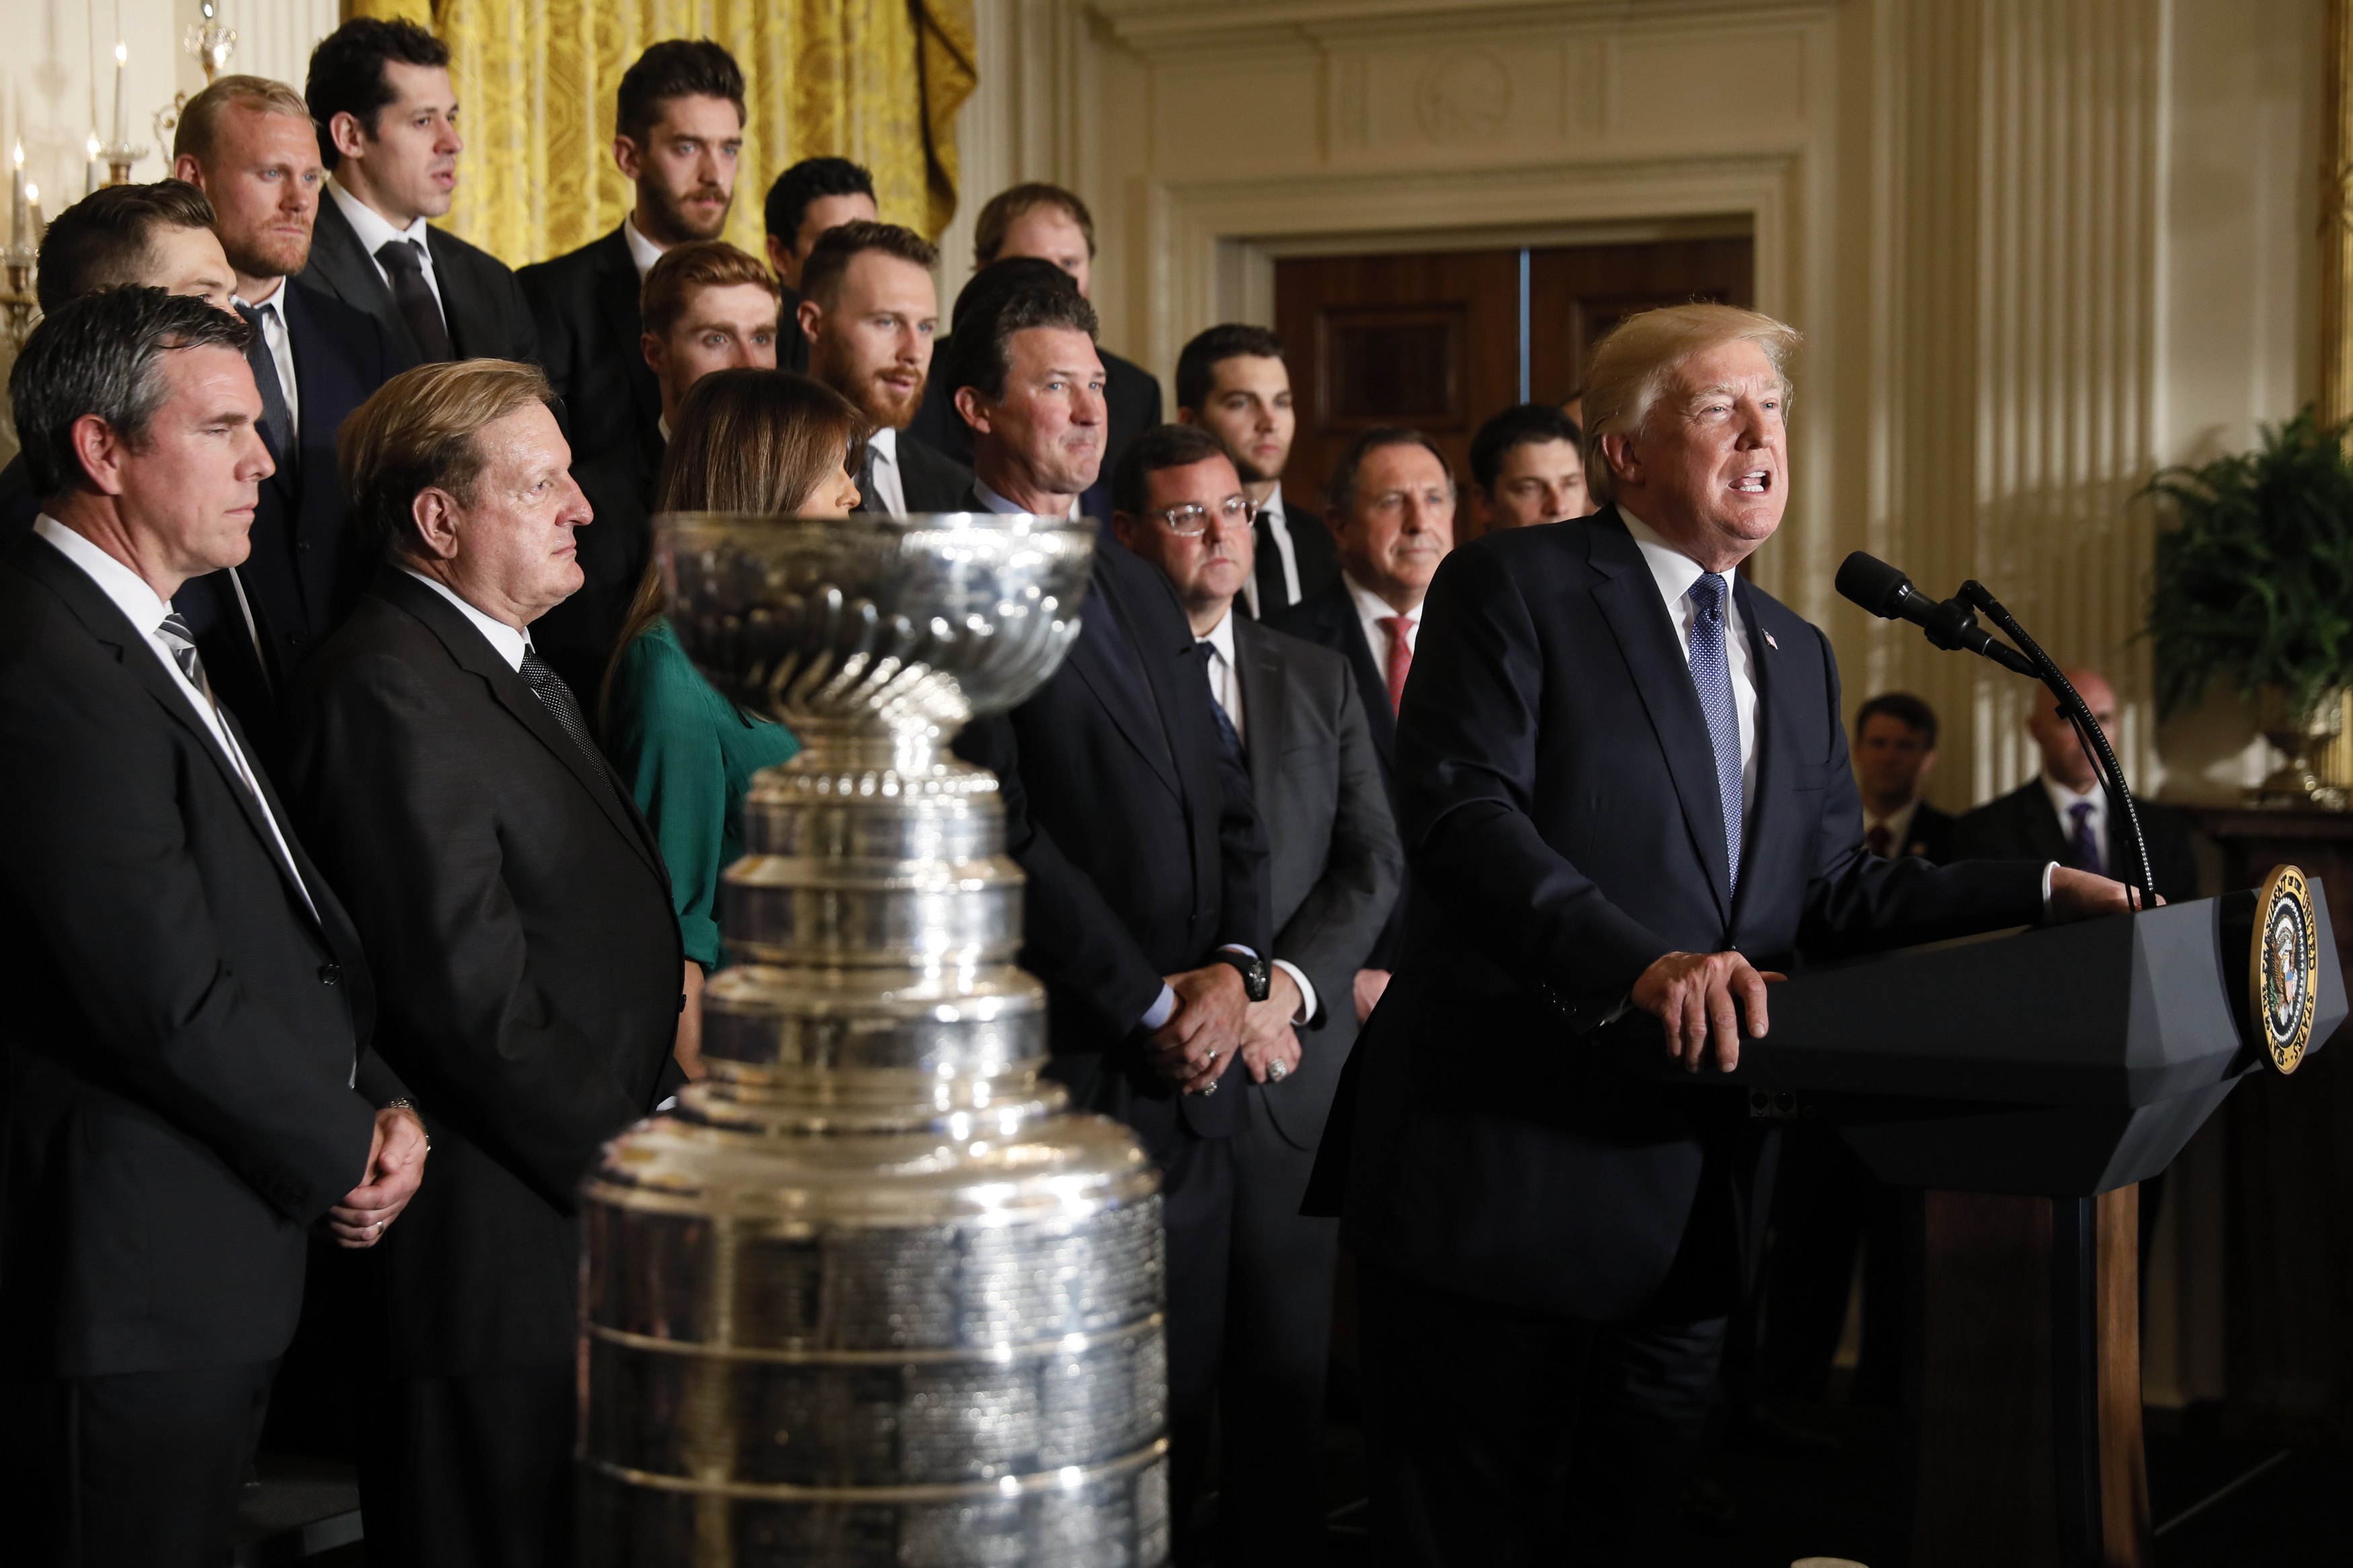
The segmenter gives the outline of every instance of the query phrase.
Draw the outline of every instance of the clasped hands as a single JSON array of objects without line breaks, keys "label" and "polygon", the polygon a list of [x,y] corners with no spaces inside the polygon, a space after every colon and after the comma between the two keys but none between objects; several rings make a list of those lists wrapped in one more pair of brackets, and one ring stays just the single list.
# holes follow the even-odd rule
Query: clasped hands
[{"label": "clasped hands", "polygon": [[1177,997],[1177,1009],[1149,1039],[1146,1057],[1155,1070],[1188,1094],[1213,1089],[1238,1052],[1254,1080],[1261,1083],[1286,1076],[1297,1068],[1302,1050],[1291,1026],[1303,1000],[1295,981],[1281,968],[1272,969],[1268,1000],[1250,1004],[1239,971],[1223,963],[1163,977]]},{"label": "clasped hands", "polygon": [[[1712,1047],[1719,1069],[1728,1072],[1737,1066],[1744,1013],[1749,1037],[1762,1039],[1770,1029],[1766,986],[1787,977],[1779,973],[1757,971],[1742,953],[1731,951],[1714,953],[1670,952],[1652,962],[1637,979],[1630,994],[1630,1005],[1661,1020],[1669,1056],[1691,1071],[1699,1070]],[[2047,920],[2055,924],[2126,913],[2134,906],[2126,886],[2111,879],[2064,868],[2052,868]]]},{"label": "clasped hands", "polygon": [[323,1231],[347,1250],[372,1247],[413,1196],[421,1181],[428,1143],[424,1125],[415,1110],[402,1106],[381,1110],[375,1115],[371,1149],[362,1182],[335,1205],[321,1223]]}]

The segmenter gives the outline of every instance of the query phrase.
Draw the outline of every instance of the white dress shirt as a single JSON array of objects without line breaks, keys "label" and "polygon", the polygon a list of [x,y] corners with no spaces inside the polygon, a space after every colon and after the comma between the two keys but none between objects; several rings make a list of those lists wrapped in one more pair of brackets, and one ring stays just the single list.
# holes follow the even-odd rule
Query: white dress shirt
[{"label": "white dress shirt", "polygon": [[2088,791],[2080,794],[2045,773],[2040,778],[2058,819],[2062,839],[2067,844],[2071,859],[2073,852],[2073,808],[2080,804],[2090,807],[2086,817],[2099,864],[2090,868],[2106,875],[2108,859],[2107,802],[2104,786],[2096,780]]},{"label": "white dress shirt", "polygon": [[358,237],[362,249],[389,289],[391,280],[375,255],[384,244],[396,239],[412,240],[419,256],[424,278],[447,321],[447,304],[439,290],[428,239],[428,226],[421,215],[404,228],[396,226],[344,187],[331,174],[325,188]]},{"label": "white dress shirt", "polygon": [[647,237],[636,227],[632,214],[625,218],[623,227],[624,238],[640,281],[665,252]]},{"label": "white dress shirt", "polygon": [[[1345,572],[1342,577],[1350,594],[1375,664],[1386,679],[1389,665],[1390,634],[1381,622],[1402,613]],[[1418,605],[1403,614],[1406,619],[1405,637],[1409,652],[1417,651],[1421,606]]]},{"label": "white dress shirt", "polygon": [[881,426],[871,432],[868,438],[869,468],[873,494],[862,498],[869,510],[891,516],[906,516],[908,510],[896,453],[896,429]]},{"label": "white dress shirt", "polygon": [[[1754,810],[1757,756],[1757,692],[1754,667],[1754,653],[1739,607],[1733,574],[1725,574],[1727,590],[1725,609],[1727,662],[1738,731],[1744,815]],[[1705,570],[1619,504],[1618,511],[1638,545],[1669,613],[1688,665],[1691,635],[1697,611],[1687,595]]]},{"label": "white dress shirt", "polygon": [[258,300],[237,297],[235,302],[255,311],[274,365],[287,408],[290,444],[300,443],[301,405],[288,322],[282,310],[288,282],[281,278],[274,289]]},{"label": "white dress shirt", "polygon": [[510,668],[520,673],[523,659],[530,647],[527,634],[480,612],[445,584],[403,564],[401,570],[449,602],[481,633]]},{"label": "white dress shirt", "polygon": [[75,531],[44,513],[36,520],[35,531],[87,575],[144,636],[144,641],[204,725],[251,795],[269,831],[282,864],[316,921],[318,912],[251,765],[229,731],[210,694],[199,689],[186,678],[160,628],[171,609],[134,571]]},{"label": "white dress shirt", "polygon": [[[1296,551],[1280,489],[1259,509],[1258,517],[1268,524],[1268,535],[1277,550],[1285,588],[1285,606],[1297,604],[1302,596]],[[1267,611],[1260,605],[1258,583],[1255,573],[1243,583],[1241,593],[1252,619],[1263,619]]]}]

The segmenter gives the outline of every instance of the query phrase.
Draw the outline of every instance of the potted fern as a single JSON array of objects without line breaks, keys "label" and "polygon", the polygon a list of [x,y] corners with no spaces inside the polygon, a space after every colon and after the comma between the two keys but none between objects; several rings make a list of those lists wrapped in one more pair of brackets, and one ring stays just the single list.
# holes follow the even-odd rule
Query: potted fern
[{"label": "potted fern", "polygon": [[2149,626],[2161,714],[2199,700],[2211,679],[2226,675],[2256,710],[2264,735],[2288,760],[2253,793],[2262,803],[2346,805],[2343,784],[2317,777],[2311,759],[2343,729],[2344,694],[2353,684],[2353,459],[2346,449],[2348,425],[2323,426],[2309,405],[2284,425],[2263,428],[2259,447],[2196,466],[2161,468],[2146,488],[2170,525],[2157,534]]}]

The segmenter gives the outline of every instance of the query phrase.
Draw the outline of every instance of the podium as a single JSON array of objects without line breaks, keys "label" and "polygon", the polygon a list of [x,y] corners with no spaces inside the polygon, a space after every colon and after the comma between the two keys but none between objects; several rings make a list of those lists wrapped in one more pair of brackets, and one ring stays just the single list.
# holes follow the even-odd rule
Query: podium
[{"label": "podium", "polygon": [[[1703,1089],[1746,1089],[1753,1117],[1816,1120],[1835,1126],[1882,1180],[1925,1189],[1925,1331],[1906,1404],[1915,1412],[1913,1568],[2146,1568],[2153,1555],[2141,1433],[2136,1183],[2163,1170],[2243,1076],[2270,1068],[2253,981],[2259,921],[2276,916],[2252,890],[2113,919],[1976,938],[1810,969],[1772,987],[1768,1037],[1746,1042],[1735,1072],[1688,1074],[1655,1058],[1650,1069]],[[2347,998],[2325,900],[2312,886],[2302,1007],[2311,1049],[2347,1017]]]}]

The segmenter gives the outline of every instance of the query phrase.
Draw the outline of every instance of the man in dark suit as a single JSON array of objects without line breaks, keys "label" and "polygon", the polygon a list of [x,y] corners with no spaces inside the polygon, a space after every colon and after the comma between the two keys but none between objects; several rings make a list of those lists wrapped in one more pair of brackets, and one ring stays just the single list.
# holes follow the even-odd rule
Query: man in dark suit
[{"label": "man in dark suit", "polygon": [[[802,272],[818,239],[833,228],[850,222],[876,222],[880,216],[871,176],[864,167],[844,158],[828,156],[800,160],[777,175],[766,195],[764,210],[766,255],[781,287],[784,320],[788,323],[797,321],[802,299]],[[804,335],[790,332],[780,360],[780,367],[802,373],[808,369],[808,342]]]},{"label": "man in dark suit", "polygon": [[1922,795],[1935,762],[1939,728],[1936,714],[1924,700],[1906,692],[1884,692],[1869,699],[1858,710],[1855,722],[1854,769],[1863,813],[1865,848],[1884,858],[1917,857],[1941,866],[1954,859],[1957,818],[1928,803]]},{"label": "man in dark suit", "polygon": [[213,702],[201,658],[169,602],[185,578],[242,559],[257,489],[269,472],[242,322],[198,300],[124,286],[61,304],[31,336],[11,375],[12,407],[45,513],[0,563],[0,808],[13,826],[0,860],[0,977],[11,1002],[0,1022],[0,1505],[16,1562],[147,1567],[221,1563],[272,1380],[301,1302],[306,1233],[315,1226],[354,1247],[373,1246],[414,1193],[425,1159],[424,1130],[369,1045],[374,988],[356,935],[234,720]]},{"label": "man in dark suit", "polygon": [[1130,445],[1113,479],[1114,528],[1124,545],[1166,574],[1185,608],[1229,749],[1243,757],[1269,842],[1274,966],[1268,1001],[1252,1005],[1242,1037],[1251,1121],[1232,1138],[1237,1179],[1222,1368],[1219,1562],[1228,1567],[1310,1568],[1324,1560],[1324,1502],[1307,1460],[1320,1452],[1337,1242],[1336,1224],[1299,1212],[1335,1088],[1357,1033],[1349,991],[1395,900],[1403,865],[1381,773],[1346,660],[1232,612],[1237,595],[1252,575],[1252,515],[1244,483],[1216,435],[1177,424],[1149,429]]},{"label": "man in dark suit", "polygon": [[[2027,724],[2042,763],[2037,777],[2010,794],[1964,814],[1953,835],[1958,853],[1974,857],[2046,857],[2080,869],[2122,878],[2132,857],[2128,831],[2110,807],[2095,767],[2052,696],[2039,693]],[[2189,826],[2180,815],[2153,801],[2135,800],[2156,895],[2171,902],[2198,897],[2198,875]],[[2114,745],[2117,732],[2117,699],[2108,681],[2095,670],[2075,669],[2065,672]]]},{"label": "man in dark suit", "polygon": [[1486,421],[1473,437],[1469,455],[1473,491],[1479,502],[1482,529],[1528,527],[1588,515],[1593,508],[1585,477],[1582,430],[1557,405],[1527,402],[1506,409]]},{"label": "man in dark suit", "polygon": [[[1235,1059],[1249,1005],[1270,995],[1266,849],[1245,772],[1224,746],[1187,619],[1165,577],[1111,542],[1106,530],[1085,600],[1081,637],[1054,677],[1012,714],[970,725],[957,739],[959,754],[997,773],[1006,791],[1008,848],[1029,878],[1022,960],[1048,986],[1050,1074],[1069,1086],[1076,1103],[1125,1121],[1162,1168],[1166,1237],[1174,1509],[1186,1551],[1191,1509],[1201,1498],[1225,1305],[1235,1176],[1230,1138],[1250,1121],[1245,1095],[1219,1090]],[[1104,412],[1092,306],[1057,276],[998,294],[968,325],[952,365],[953,402],[972,429],[977,470],[969,510],[1072,517],[1101,461]]]},{"label": "man in dark suit", "polygon": [[174,140],[174,175],[206,193],[216,215],[216,232],[237,279],[233,308],[256,331],[248,357],[266,411],[259,429],[276,468],[261,488],[248,558],[238,569],[198,579],[174,602],[193,628],[223,700],[237,713],[271,769],[283,765],[280,707],[308,656],[353,607],[374,569],[368,552],[347,542],[348,509],[336,468],[335,438],[344,418],[392,374],[394,350],[375,320],[326,295],[286,286],[306,263],[325,175],[307,107],[286,85],[246,75],[220,78],[191,100],[182,112]]},{"label": "man in dark suit", "polygon": [[372,1563],[549,1565],[571,1563],[577,1186],[605,1142],[649,1111],[680,1079],[671,1061],[684,963],[661,860],[650,833],[588,737],[576,698],[530,647],[530,624],[579,584],[571,535],[587,519],[542,374],[531,365],[478,361],[417,368],[395,378],[356,414],[343,438],[354,513],[387,563],[359,607],[306,670],[291,771],[305,827],[350,906],[381,981],[380,1048],[413,1088],[435,1142],[436,1177],[385,1249],[390,1378],[362,1435],[361,1481]]},{"label": "man in dark suit", "polygon": [[[1393,426],[1374,426],[1354,437],[1336,461],[1324,515],[1341,569],[1337,579],[1271,621],[1275,628],[1335,650],[1349,661],[1397,815],[1395,757],[1396,713],[1419,639],[1422,602],[1440,562],[1452,548],[1457,490],[1443,457],[1419,433]],[[1380,1000],[1401,950],[1411,879],[1411,867],[1381,937],[1354,984],[1354,1003],[1360,1023]]]},{"label": "man in dark suit", "polygon": [[1271,330],[1246,324],[1225,324],[1208,329],[1188,342],[1180,353],[1176,372],[1176,421],[1207,427],[1222,441],[1257,510],[1253,527],[1255,567],[1241,594],[1246,614],[1264,621],[1331,586],[1340,573],[1331,533],[1323,524],[1321,506],[1291,500],[1280,488],[1296,430],[1296,414],[1282,342]]},{"label": "man in dark suit", "polygon": [[[966,290],[978,284],[993,265],[1008,259],[1029,258],[1049,262],[1070,276],[1082,297],[1089,297],[1096,244],[1092,215],[1078,195],[1059,186],[1034,183],[1014,186],[993,196],[976,216],[975,231],[976,275]],[[1162,397],[1158,380],[1134,363],[1105,350],[1098,353],[1106,373],[1107,426],[1103,471],[1082,496],[1082,514],[1105,521],[1110,512],[1108,476],[1128,440],[1162,421]],[[917,435],[952,455],[962,455],[970,447],[947,396],[927,401],[912,426]],[[961,293],[953,317],[960,321],[965,310]]]},{"label": "man in dark suit", "polygon": [[[2089,874],[2030,863],[1933,867],[1865,853],[1828,639],[1736,572],[1778,525],[1788,490],[1784,364],[1797,334],[1773,320],[1724,306],[1686,305],[1630,317],[1596,353],[1584,403],[1609,472],[1593,474],[1611,505],[1583,524],[1497,531],[1456,552],[1438,574],[1399,721],[1397,765],[1415,900],[1405,958],[1344,1079],[1312,1196],[1345,1195],[1343,1239],[1358,1256],[1369,1478],[1375,1528],[1391,1562],[1482,1564],[1640,1561],[1658,1509],[1689,1468],[1713,1395],[1725,1316],[1754,1268],[1750,1211],[1765,1152],[1740,1103],[1646,1083],[1628,1068],[1633,1055],[1662,1053],[1686,1069],[1736,1064],[1741,1031],[1768,1032],[1766,973],[1794,958],[1873,943],[2124,910],[2122,888]],[[1573,1479],[1588,1506],[1571,1547],[1565,1493]]]},{"label": "man in dark suit", "polygon": [[781,337],[777,285],[757,259],[723,240],[691,241],[666,252],[647,275],[640,353],[655,381],[661,405],[658,419],[609,450],[585,453],[573,475],[594,510],[594,522],[577,540],[583,586],[534,623],[533,646],[582,700],[595,722],[604,678],[650,557],[650,521],[667,439],[689,388],[712,371],[740,367],[776,368]]},{"label": "man in dark suit", "polygon": [[346,22],[316,46],[304,92],[331,176],[319,209],[309,261],[297,279],[377,319],[395,347],[400,367],[465,358],[490,357],[536,362],[540,350],[533,315],[512,271],[495,258],[426,222],[448,212],[456,184],[459,139],[447,47],[409,22],[361,18]]},{"label": "man in dark suit", "polygon": [[533,310],[543,363],[565,411],[568,440],[577,452],[603,454],[638,439],[662,415],[659,393],[641,350],[640,288],[647,273],[666,250],[680,244],[719,239],[732,206],[745,120],[744,81],[736,61],[718,43],[670,38],[652,45],[624,72],[617,94],[614,160],[637,194],[633,208],[614,231],[567,254],[517,270],[516,279]]},{"label": "man in dark suit", "polygon": [[[53,313],[69,300],[101,288],[137,285],[195,297],[227,310],[236,289],[236,279],[213,229],[214,210],[202,194],[176,180],[105,187],[68,207],[47,225],[38,253],[37,292],[43,313]],[[21,450],[0,471],[0,553],[30,532],[41,505]]]},{"label": "man in dark suit", "polygon": [[849,399],[871,425],[860,481],[860,511],[896,515],[958,510],[972,478],[970,471],[905,429],[921,405],[933,363],[938,313],[932,270],[938,261],[935,247],[908,228],[860,220],[836,226],[818,240],[801,273],[804,293],[794,326],[807,345],[809,374]]}]

